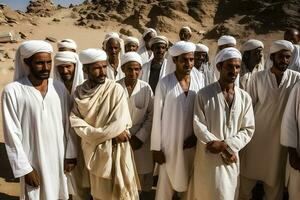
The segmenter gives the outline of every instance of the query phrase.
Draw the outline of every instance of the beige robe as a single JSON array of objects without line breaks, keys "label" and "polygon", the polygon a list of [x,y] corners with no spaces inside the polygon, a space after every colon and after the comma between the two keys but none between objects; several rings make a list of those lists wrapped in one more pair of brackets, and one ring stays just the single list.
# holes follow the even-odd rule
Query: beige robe
[{"label": "beige robe", "polygon": [[[281,128],[281,144],[286,147],[290,147],[296,149],[298,153],[298,157],[300,157],[300,114],[300,81],[294,87],[289,97],[285,110],[283,117]],[[295,169],[291,167],[289,161],[287,161],[286,170],[286,185],[289,191],[289,197],[291,200],[295,200],[300,198],[300,172]]]},{"label": "beige robe", "polygon": [[248,69],[248,67],[247,69],[244,63],[243,63],[241,67],[240,78],[240,88],[246,91],[250,91],[249,90],[251,79],[254,73],[256,73],[256,72],[264,70],[264,66],[263,63],[258,63],[260,64],[256,65],[252,71],[251,73]]},{"label": "beige robe", "polygon": [[280,144],[281,124],[283,113],[291,90],[294,85],[300,78],[300,73],[287,69],[284,73],[281,82],[278,87],[275,75],[271,71],[270,69],[255,73],[251,82],[249,93],[252,99],[254,109],[256,129],[253,137],[251,141],[242,152],[241,163],[241,174],[249,179],[256,180],[260,180],[272,187],[282,181],[284,176],[286,160],[286,151]]},{"label": "beige robe", "polygon": [[[239,160],[238,152],[250,141],[254,131],[254,116],[251,101],[251,97],[244,91],[235,86],[235,96],[231,107],[230,109],[221,90],[220,83],[216,82],[199,91],[195,99],[194,114],[194,132],[198,139],[194,164],[194,173],[189,185],[188,195],[188,199],[193,200],[231,200],[236,199],[238,194]],[[238,158],[238,162],[228,165],[224,164],[220,154],[212,154],[206,150],[206,143],[214,140],[220,141],[224,140],[235,154]]]},{"label": "beige robe", "polygon": [[[115,200],[124,199],[131,200],[138,199],[138,187],[139,185],[132,152],[129,142],[112,144],[112,139],[116,137],[122,132],[129,129],[131,126],[130,116],[124,91],[122,87],[111,80],[106,79],[105,83],[91,89],[89,81],[84,82],[82,85],[78,86],[74,94],[74,106],[70,118],[71,125],[82,140],[81,142],[86,166],[90,172],[91,182],[91,191],[94,198],[99,199],[111,199]],[[99,190],[98,185],[105,186],[111,190]]]}]

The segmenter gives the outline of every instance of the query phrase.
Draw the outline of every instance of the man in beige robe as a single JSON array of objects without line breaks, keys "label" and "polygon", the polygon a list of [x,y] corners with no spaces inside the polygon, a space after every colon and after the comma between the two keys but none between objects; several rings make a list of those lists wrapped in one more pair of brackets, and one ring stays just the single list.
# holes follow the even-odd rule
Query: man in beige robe
[{"label": "man in beige robe", "polygon": [[254,131],[254,118],[251,97],[244,91],[234,85],[235,80],[240,70],[241,62],[241,53],[236,49],[231,47],[222,50],[217,54],[216,59],[217,66],[220,73],[220,80],[200,90],[196,96],[194,110],[194,132],[198,140],[196,150],[194,165],[194,173],[189,185],[188,196],[188,200],[232,200],[237,199],[238,195],[239,175],[239,151],[250,141]]},{"label": "man in beige robe", "polygon": [[129,141],[130,138],[129,129],[131,125],[130,115],[126,98],[123,88],[118,84],[113,81],[106,78],[107,57],[105,52],[99,49],[86,49],[79,54],[80,61],[82,62],[84,71],[89,78],[82,85],[78,86],[74,94],[74,104],[70,118],[71,126],[80,137],[86,166],[89,170],[91,186],[91,193],[94,200],[133,200],[138,199],[138,190],[139,184],[132,152]]},{"label": "man in beige robe", "polygon": [[271,66],[266,66],[266,70],[254,74],[250,86],[249,93],[252,99],[254,110],[256,129],[253,137],[251,141],[242,152],[241,161],[241,175],[240,200],[249,200],[252,196],[251,192],[257,181],[262,181],[267,200],[282,200],[283,196],[284,178],[286,159],[286,150],[280,144],[281,125],[283,113],[291,90],[295,83],[300,80],[300,74],[288,68],[292,54],[293,46],[291,42],[284,40],[278,40],[273,43],[270,48],[270,60]]}]

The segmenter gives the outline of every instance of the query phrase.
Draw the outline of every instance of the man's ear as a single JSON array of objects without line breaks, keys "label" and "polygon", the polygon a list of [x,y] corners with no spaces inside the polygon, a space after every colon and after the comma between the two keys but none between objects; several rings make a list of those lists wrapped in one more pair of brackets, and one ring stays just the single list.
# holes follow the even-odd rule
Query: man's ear
[{"label": "man's ear", "polygon": [[83,65],[83,72],[86,74],[88,74],[88,65]]},{"label": "man's ear", "polygon": [[274,53],[270,55],[270,60],[273,61],[274,61],[275,53]]},{"label": "man's ear", "polygon": [[178,57],[172,57],[173,62],[176,64],[178,59]]},{"label": "man's ear", "polygon": [[217,68],[220,73],[223,63],[224,62],[221,62],[217,63],[216,68],[217,66]]},{"label": "man's ear", "polygon": [[125,70],[126,64],[123,64],[121,67],[122,72],[125,73]]}]

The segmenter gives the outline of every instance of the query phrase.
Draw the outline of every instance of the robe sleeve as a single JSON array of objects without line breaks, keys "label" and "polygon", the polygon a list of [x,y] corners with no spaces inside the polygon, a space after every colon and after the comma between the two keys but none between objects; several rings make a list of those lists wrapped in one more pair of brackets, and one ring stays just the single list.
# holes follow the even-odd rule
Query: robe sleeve
[{"label": "robe sleeve", "polygon": [[165,98],[165,89],[161,81],[159,81],[156,88],[155,92],[154,103],[154,108],[153,119],[151,135],[151,150],[158,151],[160,151],[162,148],[161,144],[162,142],[162,131],[161,133],[162,127],[162,122],[161,124],[162,119],[162,115]]},{"label": "robe sleeve", "polygon": [[146,116],[141,128],[139,129],[135,135],[144,143],[150,136],[151,134],[152,123],[153,115],[153,94],[150,87],[149,88],[149,93],[148,95],[149,101],[146,113]]},{"label": "robe sleeve", "polygon": [[225,139],[225,141],[226,143],[233,152],[237,153],[244,147],[245,147],[248,142],[250,142],[251,139],[253,135],[255,127],[255,125],[253,109],[250,96],[246,95],[246,101],[244,102],[245,110],[241,120],[241,126],[238,131],[237,134],[232,137]]},{"label": "robe sleeve", "polygon": [[119,91],[115,91],[117,94],[113,103],[111,103],[115,106],[111,109],[112,115],[109,122],[105,126],[101,127],[95,127],[87,123],[83,118],[80,113],[78,109],[78,105],[74,101],[74,105],[70,116],[70,120],[72,128],[73,128],[78,136],[87,141],[92,143],[96,141],[95,140],[103,142],[116,137],[124,131],[129,129],[131,126],[131,121],[127,100],[125,96],[124,89],[120,85],[117,90]]},{"label": "robe sleeve", "polygon": [[283,146],[295,148],[299,145],[299,135],[298,120],[300,119],[299,112],[299,108],[300,100],[299,102],[300,88],[300,84],[298,83],[299,84],[295,85],[290,94],[289,97],[285,110],[282,120],[281,129],[281,143]]},{"label": "robe sleeve", "polygon": [[13,98],[9,92],[4,90],[2,97],[2,111],[3,125],[4,139],[9,161],[14,175],[17,178],[21,177],[31,172],[33,169],[23,148],[22,141],[22,132],[21,125],[15,110],[16,107],[13,102]]},{"label": "robe sleeve", "polygon": [[217,140],[219,141],[220,139],[216,137],[213,133],[210,132],[207,127],[207,119],[206,119],[204,107],[201,97],[202,96],[200,92],[198,92],[198,93],[196,96],[194,106],[194,117],[193,121],[194,133],[198,140],[204,143],[211,142],[209,141]]}]

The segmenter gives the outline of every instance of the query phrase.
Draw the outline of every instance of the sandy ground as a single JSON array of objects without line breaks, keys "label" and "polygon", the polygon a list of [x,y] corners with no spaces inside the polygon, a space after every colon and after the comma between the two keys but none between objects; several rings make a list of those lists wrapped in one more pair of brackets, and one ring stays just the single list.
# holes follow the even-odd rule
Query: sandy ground
[{"label": "sandy ground", "polygon": [[[52,22],[53,17],[49,18],[39,18],[37,22],[37,27],[27,22],[14,25],[14,27],[8,26],[0,26],[0,33],[4,31],[12,31],[16,33],[20,31],[26,34],[29,39],[44,39],[48,36],[56,38],[58,40],[66,38],[72,38],[77,42],[79,51],[83,49],[92,47],[97,48],[102,48],[101,44],[105,34],[112,31],[118,31],[122,28],[132,28],[131,26],[125,25],[121,25],[116,22],[104,22],[104,25],[102,29],[95,29],[80,27],[74,25],[75,20],[70,17],[70,11],[63,12],[60,12],[55,15],[56,18],[60,18],[62,22]],[[5,150],[2,131],[2,120],[1,118],[0,129],[0,158],[1,162],[0,167],[0,200],[18,199],[17,197],[19,193],[19,185],[12,176]],[[9,59],[4,62],[0,62],[0,93],[2,93],[3,87],[12,80],[13,74],[13,59]],[[266,46],[266,52],[269,47],[271,41],[282,38],[282,32],[275,33],[271,33],[267,35],[255,35],[237,41],[240,43],[250,38],[254,38],[262,40]],[[216,40],[205,40],[200,42],[202,42],[210,47],[210,54],[211,58],[215,54],[216,48]],[[11,43],[2,44],[5,48],[5,50],[9,51],[13,54],[20,43],[9,44]],[[179,39],[176,33],[159,33],[165,35],[173,42]],[[132,33],[136,33],[139,38],[140,34],[134,29]],[[56,52],[56,44],[52,43],[52,44]],[[200,41],[192,41],[196,43]]]}]

